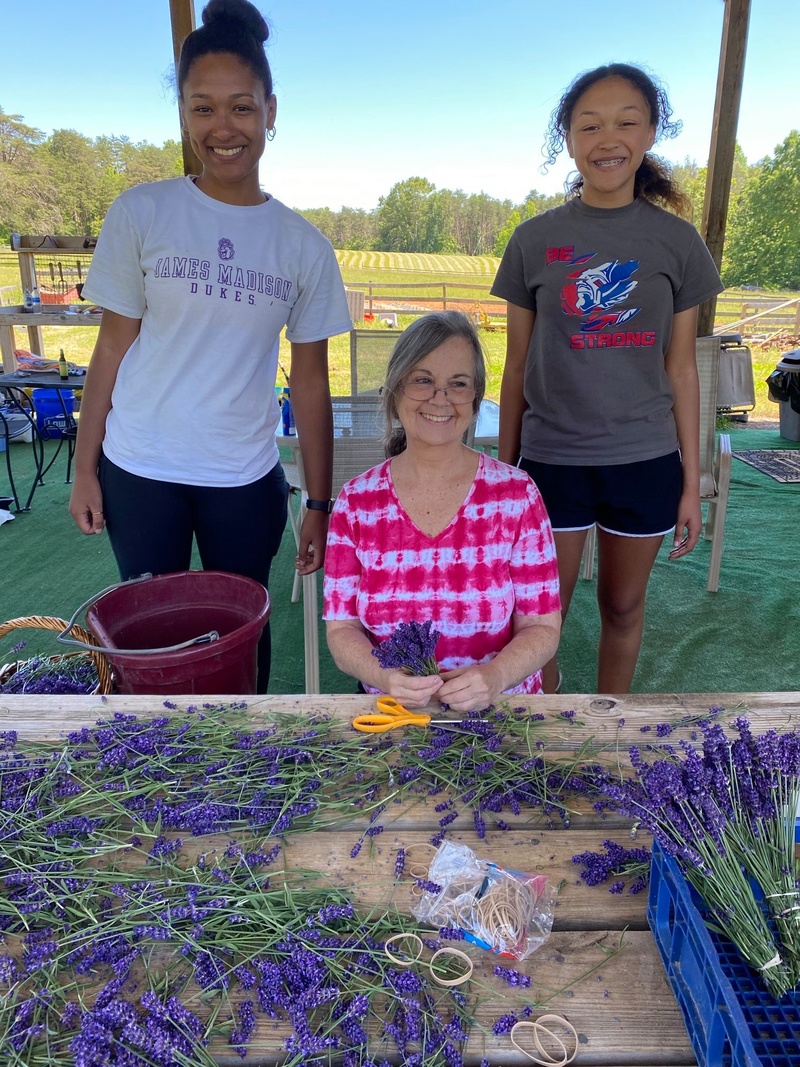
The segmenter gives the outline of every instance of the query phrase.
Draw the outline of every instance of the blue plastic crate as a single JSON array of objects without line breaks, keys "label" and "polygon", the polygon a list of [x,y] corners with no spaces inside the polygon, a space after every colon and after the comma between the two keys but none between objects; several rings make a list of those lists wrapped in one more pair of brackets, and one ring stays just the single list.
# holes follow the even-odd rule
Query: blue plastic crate
[{"label": "blue plastic crate", "polygon": [[800,1062],[800,993],[796,991],[776,1001],[763,986],[754,971],[742,960],[734,946],[708,929],[701,916],[702,900],[685,878],[678,865],[654,842],[647,916],[670,983],[681,1010],[700,1067],[797,1067]]}]

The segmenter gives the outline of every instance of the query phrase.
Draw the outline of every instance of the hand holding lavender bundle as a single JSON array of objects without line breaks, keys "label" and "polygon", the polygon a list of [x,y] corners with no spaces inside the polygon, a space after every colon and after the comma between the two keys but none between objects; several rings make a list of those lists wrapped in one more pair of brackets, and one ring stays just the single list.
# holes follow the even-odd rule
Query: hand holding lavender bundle
[{"label": "hand holding lavender bundle", "polygon": [[439,667],[436,661],[435,650],[441,634],[432,628],[432,620],[424,623],[413,622],[407,623],[400,623],[392,635],[372,650],[372,655],[378,659],[381,667],[388,670],[401,670],[408,674],[416,676],[429,676],[439,674]]}]

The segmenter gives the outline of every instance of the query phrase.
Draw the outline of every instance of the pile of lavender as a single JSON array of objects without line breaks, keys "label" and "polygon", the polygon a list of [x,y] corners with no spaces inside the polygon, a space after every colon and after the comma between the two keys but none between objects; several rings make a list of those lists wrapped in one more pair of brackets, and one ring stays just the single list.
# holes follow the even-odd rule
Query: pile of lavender
[{"label": "pile of lavender", "polygon": [[[37,656],[14,664],[0,675],[0,694],[16,694],[43,695],[66,694],[78,695],[96,692],[99,682],[96,668],[91,658],[81,655],[70,655],[51,658]],[[25,646],[23,641],[11,651],[18,651]]]},{"label": "pile of lavender", "polygon": [[282,842],[292,834],[366,818],[368,828],[353,850],[380,834],[383,811],[418,794],[441,796],[440,838],[462,804],[474,813],[476,827],[505,811],[566,810],[560,793],[573,768],[547,764],[538,752],[540,722],[517,712],[493,712],[460,734],[420,731],[396,744],[387,734],[367,738],[325,718],[300,720],[290,714],[250,719],[243,704],[178,710],[169,705],[169,713],[149,720],[122,714],[69,735],[63,747],[20,741],[12,731],[0,735],[0,1059],[10,1064],[48,1063],[49,1067],[181,1067],[211,1064],[226,1044],[243,1056],[249,1048],[283,1048],[286,1064],[339,1063],[372,1067],[387,1062],[459,1067],[471,1020],[470,995],[433,985],[424,968],[396,969],[382,951],[385,938],[400,931],[420,932],[414,922],[391,911],[360,915],[346,892],[327,887],[308,871],[294,877],[282,871]]},{"label": "pile of lavender", "polygon": [[436,646],[441,635],[438,631],[432,629],[433,624],[430,620],[424,623],[412,622],[399,624],[391,636],[383,641],[371,651],[378,660],[382,669],[401,670],[414,676],[427,676],[439,674],[439,669],[435,654]]},{"label": "pile of lavender", "polygon": [[588,851],[572,856],[572,863],[580,867],[580,879],[586,886],[595,886],[606,883],[609,879],[613,879],[609,888],[611,894],[620,894],[627,888],[628,893],[635,895],[643,891],[648,885],[651,860],[651,849],[647,847],[638,847],[628,848],[610,840],[603,840],[602,845],[603,852]]},{"label": "pile of lavender", "polygon": [[733,942],[776,999],[800,984],[800,869],[795,853],[795,822],[800,800],[800,734],[796,731],[753,736],[748,719],[738,717],[734,724],[738,736],[729,739],[720,723],[700,723],[701,743],[681,741],[678,746],[664,745],[657,756],[647,761],[637,747],[629,753],[637,777],[621,782],[608,775],[598,775],[597,784],[611,808],[643,825],[677,861],[707,906],[706,923],[721,936]]}]

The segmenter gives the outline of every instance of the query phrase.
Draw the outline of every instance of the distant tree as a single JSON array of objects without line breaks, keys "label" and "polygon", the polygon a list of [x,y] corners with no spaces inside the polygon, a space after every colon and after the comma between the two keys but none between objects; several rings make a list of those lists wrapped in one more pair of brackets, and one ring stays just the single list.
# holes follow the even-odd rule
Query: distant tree
[{"label": "distant tree", "polygon": [[462,235],[459,241],[459,251],[471,255],[485,255],[493,253],[498,234],[513,207],[511,201],[500,201],[482,192],[468,196],[464,202],[462,217]]},{"label": "distant tree", "polygon": [[[701,167],[687,156],[682,164],[672,165],[673,178],[679,183],[683,192],[688,195],[692,203],[692,215],[691,220],[699,230],[702,224],[705,190],[707,178],[707,167]],[[735,211],[737,202],[750,178],[757,168],[749,166],[742,147],[737,143],[735,147],[731,184],[728,223],[730,223],[731,212]]]},{"label": "distant tree", "polygon": [[692,205],[692,213],[691,220],[699,230],[702,221],[707,169],[706,167],[700,167],[697,162],[686,156],[682,164],[673,165],[672,174],[675,181],[679,184],[681,191],[689,197]]},{"label": "distant tree", "polygon": [[522,222],[521,217],[520,210],[515,208],[509,215],[502,229],[498,232],[493,251],[494,256],[502,256],[515,229]]},{"label": "distant tree", "polygon": [[514,229],[523,221],[565,203],[563,194],[544,194],[533,188],[527,195],[523,203],[517,206],[507,205],[511,210],[507,212],[503,224],[498,229],[494,243],[493,252],[495,256],[502,256]]},{"label": "distant tree", "polygon": [[0,238],[7,240],[11,232],[53,232],[60,218],[56,184],[39,157],[38,149],[46,136],[43,132],[25,124],[20,115],[6,114],[0,107]]},{"label": "distant tree", "polygon": [[326,207],[320,208],[301,209],[300,213],[326,236],[336,249],[370,250],[375,247],[377,236],[377,226],[376,213],[348,207],[343,207],[338,213]]},{"label": "distant tree", "polygon": [[49,159],[48,168],[57,185],[59,209],[62,218],[64,231],[71,234],[89,233],[100,209],[99,198],[101,166],[94,144],[91,140],[73,130],[63,129],[54,131],[41,148],[45,158]]},{"label": "distant tree", "polygon": [[388,251],[419,252],[436,252],[438,248],[430,247],[436,228],[431,232],[431,199],[437,187],[423,177],[413,177],[394,185],[387,196],[380,198],[377,212],[379,248]]},{"label": "distant tree", "polygon": [[0,163],[13,164],[20,156],[29,157],[32,149],[44,140],[45,134],[41,131],[25,124],[22,120],[22,116],[7,114],[0,106]]},{"label": "distant tree", "polygon": [[800,289],[800,132],[795,130],[776,148],[774,157],[763,159],[747,182],[729,219],[728,236],[723,261],[723,279],[726,285],[752,284],[772,288]]},{"label": "distant tree", "polygon": [[370,250],[375,247],[378,229],[376,213],[344,206],[335,216],[334,237],[330,238],[336,249]]},{"label": "distant tree", "polygon": [[564,196],[562,193],[552,194],[545,194],[540,192],[534,188],[527,194],[521,209],[521,219],[524,220],[564,204]]}]

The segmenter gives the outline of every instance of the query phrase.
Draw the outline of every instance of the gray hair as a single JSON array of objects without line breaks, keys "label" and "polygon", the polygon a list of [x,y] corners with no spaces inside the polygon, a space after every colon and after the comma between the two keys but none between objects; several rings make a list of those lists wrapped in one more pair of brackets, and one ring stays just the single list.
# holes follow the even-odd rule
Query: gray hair
[{"label": "gray hair", "polygon": [[476,394],[473,403],[473,417],[477,414],[485,392],[486,382],[485,358],[476,328],[469,318],[460,311],[443,311],[428,314],[416,320],[406,328],[395,344],[388,363],[385,381],[382,392],[382,405],[386,423],[385,440],[387,457],[395,456],[404,451],[406,444],[405,432],[399,423],[395,399],[404,379],[425,356],[453,337],[462,337],[470,346],[474,356],[473,377]]}]

